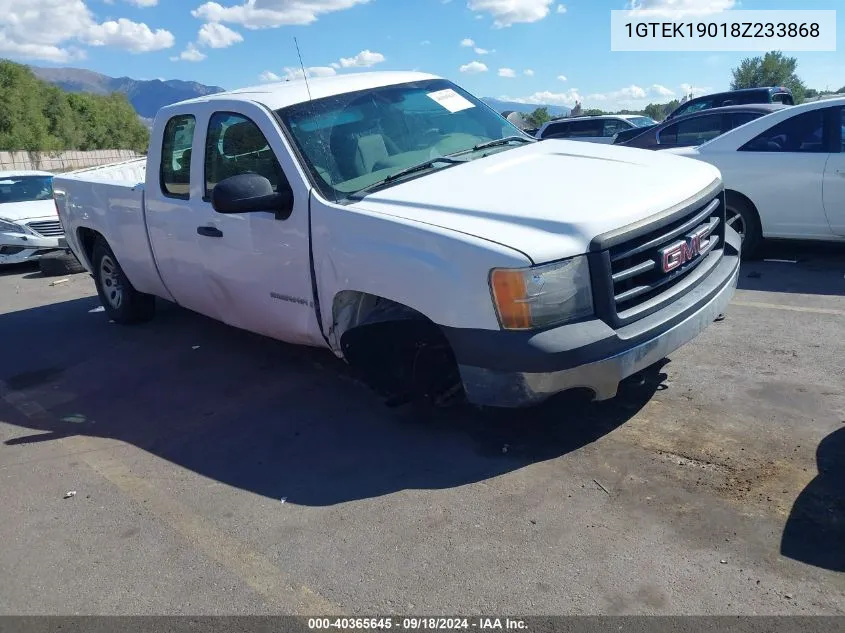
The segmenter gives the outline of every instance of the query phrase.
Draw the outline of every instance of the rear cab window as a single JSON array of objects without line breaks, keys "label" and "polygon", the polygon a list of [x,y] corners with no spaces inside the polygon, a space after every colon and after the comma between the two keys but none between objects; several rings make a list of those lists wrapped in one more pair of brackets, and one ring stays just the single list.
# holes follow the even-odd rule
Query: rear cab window
[{"label": "rear cab window", "polygon": [[564,137],[568,136],[570,127],[569,122],[562,122],[558,123],[550,123],[543,132],[543,138]]},{"label": "rear cab window", "polygon": [[625,121],[620,119],[608,119],[603,122],[603,128],[602,137],[611,137],[624,130],[630,129],[632,125]]},{"label": "rear cab window", "polygon": [[166,124],[163,136],[160,169],[160,183],[162,194],[168,197],[188,200],[190,196],[190,179],[192,147],[196,124],[196,118],[192,115],[185,114],[172,117]]},{"label": "rear cab window", "polygon": [[582,121],[573,121],[570,125],[570,138],[579,138],[600,137],[603,135],[604,125],[604,120],[584,120]]}]

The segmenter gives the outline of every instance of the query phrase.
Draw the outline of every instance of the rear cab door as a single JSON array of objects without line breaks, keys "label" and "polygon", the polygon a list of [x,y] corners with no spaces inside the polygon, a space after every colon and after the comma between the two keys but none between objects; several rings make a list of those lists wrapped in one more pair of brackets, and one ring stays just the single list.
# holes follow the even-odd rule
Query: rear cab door
[{"label": "rear cab door", "polygon": [[156,121],[151,139],[159,139],[150,146],[144,198],[145,219],[151,247],[162,282],[178,305],[213,318],[220,319],[218,306],[208,291],[205,266],[198,242],[197,227],[206,221],[207,211],[198,204],[201,200],[202,154],[198,144],[197,133],[205,123],[197,103],[164,109]]}]

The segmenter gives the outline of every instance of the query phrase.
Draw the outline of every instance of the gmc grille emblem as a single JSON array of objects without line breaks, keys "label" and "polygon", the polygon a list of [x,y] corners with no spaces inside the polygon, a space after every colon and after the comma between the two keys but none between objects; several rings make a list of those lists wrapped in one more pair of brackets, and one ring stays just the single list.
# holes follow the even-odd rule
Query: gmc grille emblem
[{"label": "gmc grille emblem", "polygon": [[684,238],[665,247],[659,251],[662,269],[664,273],[669,273],[677,269],[701,255],[706,254],[715,243],[716,239],[709,237],[718,225],[719,219],[714,217],[711,221],[688,234]]}]

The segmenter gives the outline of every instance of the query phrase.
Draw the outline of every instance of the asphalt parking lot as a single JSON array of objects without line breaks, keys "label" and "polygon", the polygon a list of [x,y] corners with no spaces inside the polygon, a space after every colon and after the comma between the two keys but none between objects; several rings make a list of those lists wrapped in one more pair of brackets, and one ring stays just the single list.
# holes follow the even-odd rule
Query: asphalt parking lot
[{"label": "asphalt parking lot", "polygon": [[618,399],[595,405],[569,395],[536,410],[495,412],[387,409],[328,353],[286,345],[241,332],[166,304],[152,323],[128,329],[106,322],[88,275],[46,279],[30,267],[0,273],[0,614],[493,614],[845,614],[845,247],[777,245],[766,257],[785,260],[747,263],[730,313],[666,362],[625,385]]}]

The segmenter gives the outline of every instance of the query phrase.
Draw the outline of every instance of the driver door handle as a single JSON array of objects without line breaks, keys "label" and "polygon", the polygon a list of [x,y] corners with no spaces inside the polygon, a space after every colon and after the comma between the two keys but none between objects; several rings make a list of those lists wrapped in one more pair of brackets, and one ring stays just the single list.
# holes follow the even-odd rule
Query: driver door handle
[{"label": "driver door handle", "polygon": [[218,237],[218,238],[223,236],[223,232],[215,227],[211,226],[201,226],[197,228],[197,233],[202,236],[211,237]]}]

